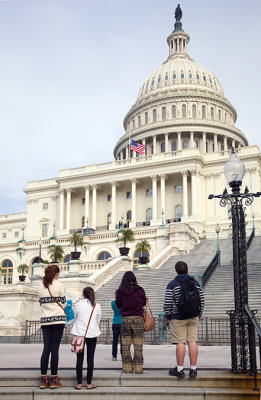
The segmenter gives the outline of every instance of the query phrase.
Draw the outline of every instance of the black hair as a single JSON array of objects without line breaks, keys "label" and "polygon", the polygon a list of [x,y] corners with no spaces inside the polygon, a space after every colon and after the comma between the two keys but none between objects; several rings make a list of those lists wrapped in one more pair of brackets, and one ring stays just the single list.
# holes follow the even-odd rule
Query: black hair
[{"label": "black hair", "polygon": [[129,290],[131,286],[134,286],[135,288],[136,289],[140,287],[137,282],[136,277],[132,271],[128,271],[123,275],[122,280],[119,289],[123,290],[124,292],[129,293]]},{"label": "black hair", "polygon": [[95,302],[95,296],[93,288],[89,287],[87,287],[83,289],[83,294],[84,298],[89,299],[91,303],[92,306],[94,306]]},{"label": "black hair", "polygon": [[187,274],[188,272],[188,267],[186,263],[182,261],[178,261],[175,265],[176,272],[179,274]]}]

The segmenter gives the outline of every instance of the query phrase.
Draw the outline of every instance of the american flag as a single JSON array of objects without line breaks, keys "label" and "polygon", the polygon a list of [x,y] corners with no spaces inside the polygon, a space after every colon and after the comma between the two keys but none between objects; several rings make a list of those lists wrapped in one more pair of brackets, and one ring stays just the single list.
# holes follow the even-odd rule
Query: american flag
[{"label": "american flag", "polygon": [[146,145],[144,145],[133,140],[131,142],[131,150],[132,150],[141,154],[145,154]]}]

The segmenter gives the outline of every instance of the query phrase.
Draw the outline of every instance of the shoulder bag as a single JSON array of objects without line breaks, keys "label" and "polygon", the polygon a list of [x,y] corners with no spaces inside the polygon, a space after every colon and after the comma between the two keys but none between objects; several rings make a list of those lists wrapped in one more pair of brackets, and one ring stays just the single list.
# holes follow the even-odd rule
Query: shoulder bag
[{"label": "shoulder bag", "polygon": [[49,288],[47,288],[49,292],[50,296],[55,303],[60,307],[61,307],[66,317],[67,320],[67,317],[66,312],[64,308],[52,295],[50,291],[49,286],[47,287]]},{"label": "shoulder bag", "polygon": [[155,325],[155,317],[154,319],[149,303],[147,299],[146,304],[144,311],[144,331],[150,331],[154,329]]},{"label": "shoulder bag", "polygon": [[85,339],[89,326],[93,313],[93,312],[96,305],[95,303],[94,305],[91,312],[85,333],[85,335],[83,336],[78,336],[74,335],[71,344],[71,351],[77,353],[82,353],[84,348],[84,343]]}]

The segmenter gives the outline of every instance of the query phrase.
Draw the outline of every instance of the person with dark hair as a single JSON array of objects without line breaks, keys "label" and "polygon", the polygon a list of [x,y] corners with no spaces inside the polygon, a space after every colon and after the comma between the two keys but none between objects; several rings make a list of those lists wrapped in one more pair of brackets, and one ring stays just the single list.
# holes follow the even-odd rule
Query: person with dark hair
[{"label": "person with dark hair", "polygon": [[[144,373],[142,366],[143,366],[143,337],[144,327],[143,308],[146,303],[146,297],[144,289],[138,285],[135,275],[132,271],[127,271],[123,276],[119,289],[116,292],[116,306],[121,309],[122,321],[121,331],[122,345],[122,368],[124,373],[130,373],[133,371],[138,374]],[[130,350],[132,343],[134,347],[134,356],[132,357]]]},{"label": "person with dark hair", "polygon": [[[95,304],[95,296],[94,291],[91,287],[87,287],[83,289],[83,298],[76,304],[74,309],[75,317],[75,322],[71,332],[73,335],[80,336],[85,336],[85,341],[83,351],[82,353],[77,353],[76,371],[77,379],[77,384],[75,387],[76,390],[81,390],[82,386],[82,376],[84,356],[84,349],[86,343],[87,351],[87,390],[94,389],[98,387],[92,384],[93,373],[94,363],[94,355],[96,347],[97,338],[101,333],[99,326],[100,321],[101,317],[101,308],[100,304]],[[87,325],[88,327],[87,334],[86,331]]]},{"label": "person with dark hair", "polygon": [[[40,322],[43,335],[44,346],[40,363],[41,367],[40,388],[44,389],[49,387],[53,389],[61,387],[57,374],[59,357],[58,356],[60,344],[66,320],[66,316],[62,304],[66,304],[66,299],[64,295],[64,288],[62,284],[57,281],[60,271],[59,267],[56,265],[48,265],[45,269],[45,274],[39,288],[39,301],[41,308],[41,317]],[[47,375],[50,353],[51,355],[51,376]]]},{"label": "person with dark hair", "polygon": [[192,276],[188,275],[188,267],[186,263],[182,261],[176,263],[175,268],[178,275],[167,285],[164,303],[164,312],[166,319],[170,322],[170,327],[172,343],[176,345],[176,350],[177,366],[174,368],[169,370],[169,375],[184,379],[185,375],[183,367],[185,355],[185,344],[188,344],[190,363],[190,370],[189,374],[190,378],[196,378],[197,374],[197,368],[196,366],[198,354],[197,339],[198,341],[198,327],[199,319],[202,315],[204,307],[204,294],[200,285]]},{"label": "person with dark hair", "polygon": [[116,305],[115,301],[114,299],[111,303],[111,307],[112,307],[114,313],[113,316],[112,328],[113,334],[112,353],[112,359],[113,361],[117,361],[117,356],[118,344],[119,338],[120,340],[120,351],[122,354],[122,350],[121,331],[121,326],[122,320],[121,311]]}]

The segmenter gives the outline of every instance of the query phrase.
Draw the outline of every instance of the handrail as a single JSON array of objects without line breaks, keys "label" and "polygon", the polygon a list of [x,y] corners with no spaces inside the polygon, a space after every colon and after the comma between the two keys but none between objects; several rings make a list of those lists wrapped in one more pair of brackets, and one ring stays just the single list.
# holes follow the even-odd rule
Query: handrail
[{"label": "handrail", "polygon": [[249,318],[249,345],[250,367],[250,373],[254,374],[254,390],[258,390],[257,383],[257,370],[256,349],[256,340],[254,327],[259,337],[259,350],[260,362],[261,360],[261,328],[258,323],[254,315],[253,311],[250,310],[249,306],[245,303],[244,308]]},{"label": "handrail", "polygon": [[247,241],[246,248],[248,250],[251,244],[253,239],[255,236],[255,230],[253,227],[252,232],[250,236]]},{"label": "handrail", "polygon": [[214,271],[216,267],[219,263],[219,257],[217,252],[215,255],[204,272],[203,274],[199,274],[200,283],[202,287],[204,287],[208,281]]}]

